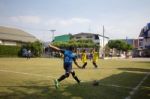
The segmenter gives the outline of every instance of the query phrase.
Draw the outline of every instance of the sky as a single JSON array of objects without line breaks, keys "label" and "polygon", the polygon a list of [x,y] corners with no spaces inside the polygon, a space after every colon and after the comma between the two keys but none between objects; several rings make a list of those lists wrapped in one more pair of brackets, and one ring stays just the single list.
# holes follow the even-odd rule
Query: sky
[{"label": "sky", "polygon": [[51,41],[52,39],[52,32],[49,30],[56,30],[54,33],[55,36],[71,33],[72,34],[76,34],[82,32],[88,32],[92,33],[103,34],[103,25],[105,29],[105,36],[109,37],[111,39],[119,39],[134,38],[134,39],[138,38],[139,34],[141,30],[146,24],[150,22],[150,0],[0,0],[0,26],[5,26],[9,27],[18,28],[31,34],[43,41]]}]

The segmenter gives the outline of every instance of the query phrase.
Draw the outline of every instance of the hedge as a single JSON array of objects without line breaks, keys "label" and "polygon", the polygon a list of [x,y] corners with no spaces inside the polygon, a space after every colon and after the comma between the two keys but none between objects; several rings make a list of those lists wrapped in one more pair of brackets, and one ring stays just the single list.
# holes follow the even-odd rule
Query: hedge
[{"label": "hedge", "polygon": [[16,46],[10,46],[4,45],[0,45],[0,57],[14,57],[19,56],[19,55],[21,48],[22,47]]}]

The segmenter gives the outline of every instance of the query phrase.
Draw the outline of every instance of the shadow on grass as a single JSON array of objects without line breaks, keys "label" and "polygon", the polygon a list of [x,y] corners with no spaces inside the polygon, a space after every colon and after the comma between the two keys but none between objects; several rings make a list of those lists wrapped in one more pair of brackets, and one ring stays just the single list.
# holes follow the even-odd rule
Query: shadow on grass
[{"label": "shadow on grass", "polygon": [[[130,91],[142,80],[145,75],[146,74],[138,73],[124,72],[119,74],[118,74],[99,80],[98,79],[99,85],[100,86],[94,86],[92,85],[93,81],[86,82],[82,82],[80,85],[76,84],[69,84],[65,85],[62,81],[60,88],[56,90],[53,85],[49,86],[37,86],[39,85],[37,84],[41,82],[34,82],[27,81],[26,83],[32,86],[0,86],[0,88],[2,87],[6,87],[4,88],[8,89],[3,92],[0,92],[0,98],[5,99],[123,99],[127,96],[128,96]],[[141,95],[144,95],[142,99],[149,99],[148,95],[144,93]],[[116,85],[121,87],[116,87],[111,85]],[[148,87],[150,87],[149,85],[146,85],[147,83],[145,85]],[[130,88],[125,88],[128,87]],[[134,98],[137,99],[139,98]]]},{"label": "shadow on grass", "polygon": [[140,87],[138,91],[133,97],[135,99],[150,99],[150,75],[144,82],[141,87]]}]

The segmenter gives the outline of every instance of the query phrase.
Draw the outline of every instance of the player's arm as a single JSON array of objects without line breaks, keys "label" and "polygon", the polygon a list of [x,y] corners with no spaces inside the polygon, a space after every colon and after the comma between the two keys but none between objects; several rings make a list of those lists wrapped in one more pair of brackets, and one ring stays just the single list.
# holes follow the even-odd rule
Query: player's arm
[{"label": "player's arm", "polygon": [[57,47],[50,44],[49,43],[49,47],[53,49],[53,50],[60,51],[61,49]]},{"label": "player's arm", "polygon": [[50,44],[49,43],[49,47],[53,49],[53,50],[60,51],[61,53],[65,53],[63,52],[65,51],[57,47]]},{"label": "player's arm", "polygon": [[79,66],[76,60],[76,58],[73,58],[73,60],[75,64],[78,68],[82,68],[83,67]]}]

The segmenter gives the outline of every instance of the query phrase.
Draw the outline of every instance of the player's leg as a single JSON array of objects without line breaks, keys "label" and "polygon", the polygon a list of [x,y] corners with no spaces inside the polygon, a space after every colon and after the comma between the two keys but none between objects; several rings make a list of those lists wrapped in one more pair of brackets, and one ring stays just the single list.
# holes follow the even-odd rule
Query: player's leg
[{"label": "player's leg", "polygon": [[93,61],[93,65],[95,66],[96,69],[98,67],[95,61]]},{"label": "player's leg", "polygon": [[59,86],[59,82],[60,82],[66,78],[69,77],[70,71],[70,70],[67,65],[64,64],[64,68],[66,72],[66,73],[58,78],[59,79],[54,80],[55,86],[57,89]]},{"label": "player's leg", "polygon": [[58,80],[60,82],[66,78],[67,78],[69,77],[69,73],[65,73],[65,74],[61,76]]},{"label": "player's leg", "polygon": [[87,64],[87,62],[85,62],[82,67],[83,68],[85,68]]},{"label": "player's leg", "polygon": [[59,85],[58,79],[55,79],[54,81],[56,89],[60,86]]},{"label": "player's leg", "polygon": [[69,77],[69,73],[65,73],[65,74],[61,76],[57,79],[54,80],[55,86],[57,89],[59,86],[59,82],[60,82],[66,78]]},{"label": "player's leg", "polygon": [[71,73],[73,78],[78,82],[76,83],[80,83],[80,81],[76,75],[75,76],[75,71],[72,71]]},{"label": "player's leg", "polygon": [[58,80],[59,82],[65,79],[66,78],[68,78],[70,73],[72,69],[71,65],[70,64],[68,65],[69,64],[64,64],[65,74],[61,76]]}]

